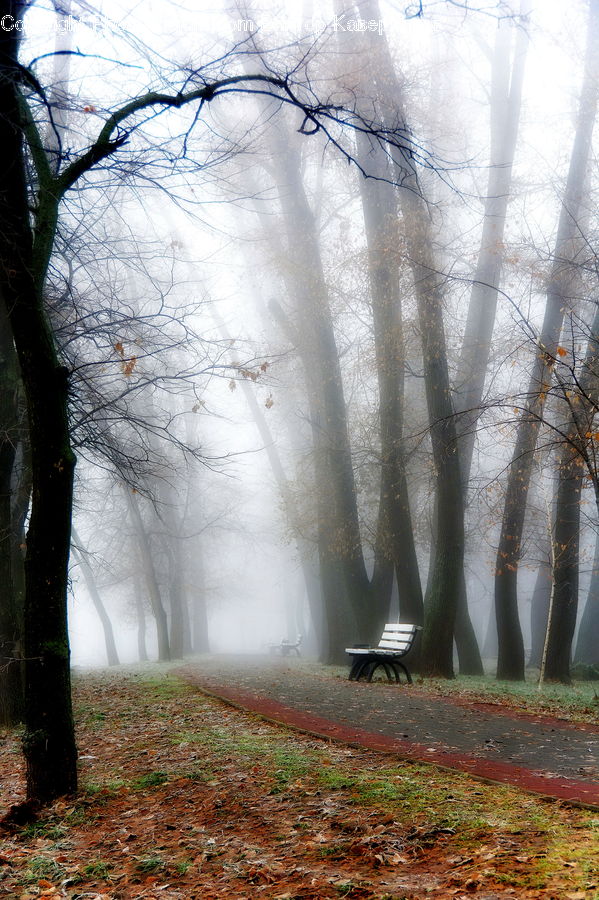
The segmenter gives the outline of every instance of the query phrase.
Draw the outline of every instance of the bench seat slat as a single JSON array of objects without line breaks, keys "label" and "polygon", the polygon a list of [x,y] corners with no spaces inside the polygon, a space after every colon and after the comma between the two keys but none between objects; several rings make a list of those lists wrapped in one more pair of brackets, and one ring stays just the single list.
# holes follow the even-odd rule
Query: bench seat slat
[{"label": "bench seat slat", "polygon": [[415,632],[416,626],[407,624],[399,623],[387,623],[384,628],[385,632],[391,631],[400,633],[409,634]]},{"label": "bench seat slat", "polygon": [[392,656],[405,655],[403,650],[382,649],[374,647],[376,648],[346,648],[346,652],[351,655],[360,655],[364,654],[381,656],[382,655]]}]

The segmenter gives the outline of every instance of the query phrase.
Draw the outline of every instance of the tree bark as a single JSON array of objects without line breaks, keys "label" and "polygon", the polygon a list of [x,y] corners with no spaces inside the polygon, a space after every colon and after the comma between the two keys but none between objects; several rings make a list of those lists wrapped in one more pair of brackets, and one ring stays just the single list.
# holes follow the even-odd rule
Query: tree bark
[{"label": "tree bark", "polygon": [[5,306],[0,302],[0,725],[14,726],[22,720],[24,709],[23,678],[21,658],[22,626],[22,595],[17,588],[17,574],[13,569],[22,565],[22,559],[14,554],[14,531],[12,491],[21,432],[19,409],[20,380],[16,352]]},{"label": "tree bark", "polygon": [[575,654],[575,663],[594,667],[599,669],[599,532],[596,538],[592,575],[585,607],[581,618]]},{"label": "tree bark", "polygon": [[547,639],[547,651],[543,675],[545,679],[571,683],[570,662],[578,605],[580,530],[580,505],[583,474],[578,459],[573,456],[570,446],[565,446],[560,459],[556,506],[556,517],[554,539],[553,601],[551,605]]},{"label": "tree bark", "polygon": [[194,561],[194,589],[191,596],[191,624],[193,636],[192,645],[194,654],[210,653],[209,627],[205,594],[206,590],[204,574],[201,558],[196,557]]},{"label": "tree bark", "polygon": [[[50,193],[38,200],[35,239],[30,226],[23,148],[23,125],[16,81],[17,31],[0,31],[0,141],[5,153],[5,162],[0,171],[0,232],[2,236],[0,268],[0,293],[10,320],[27,402],[32,468],[32,504],[25,563],[26,585],[24,608],[25,706],[25,733],[23,743],[26,765],[27,797],[42,804],[75,790],[77,785],[76,750],[71,702],[67,610],[67,589],[72,491],[75,457],[70,445],[67,411],[68,372],[61,366],[44,309],[43,292],[45,277],[55,232],[58,199]],[[23,7],[17,2],[12,8],[16,18],[22,17]]]}]

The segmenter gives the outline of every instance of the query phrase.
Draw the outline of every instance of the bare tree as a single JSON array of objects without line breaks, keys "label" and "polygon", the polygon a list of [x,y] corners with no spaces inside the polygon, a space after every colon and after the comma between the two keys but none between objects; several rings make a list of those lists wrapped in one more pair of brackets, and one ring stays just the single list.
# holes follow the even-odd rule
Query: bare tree
[{"label": "bare tree", "polygon": [[580,216],[597,105],[599,60],[599,2],[591,0],[584,76],[580,97],[578,116],[567,181],[561,208],[552,267],[547,288],[546,310],[531,373],[527,396],[527,408],[521,418],[509,473],[500,539],[498,545],[495,584],[495,601],[499,646],[497,676],[502,679],[523,680],[525,671],[524,647],[517,605],[517,575],[520,556],[526,503],[539,428],[556,358],[564,314],[572,294],[571,282],[575,268]]},{"label": "bare tree", "polygon": [[[151,89],[104,113],[103,122],[94,137],[77,150],[63,151],[57,165],[50,165],[42,133],[36,122],[36,110],[46,108],[47,94],[32,69],[19,63],[19,30],[0,32],[0,140],[10,161],[0,175],[0,231],[3,235],[0,289],[10,322],[27,400],[32,465],[33,497],[27,542],[24,630],[26,718],[25,748],[28,798],[44,803],[76,788],[76,753],[70,693],[69,648],[66,621],[66,593],[75,457],[71,443],[68,415],[69,372],[60,357],[47,314],[45,287],[63,199],[93,171],[110,172],[111,160],[128,159],[130,173],[144,161],[135,138],[158,111],[175,110],[194,104],[197,110],[194,122],[220,97],[241,92],[267,94],[277,98],[279,104],[300,110],[303,133],[319,132],[348,158],[352,156],[343,144],[343,132],[347,127],[368,132],[400,149],[410,140],[402,128],[382,128],[361,118],[356,111],[319,98],[312,89],[305,65],[278,74],[243,74],[236,70],[236,58],[225,55],[211,67],[193,68],[174,77],[176,87],[169,91]],[[17,1],[12,8],[16,18],[23,19],[27,5]],[[189,128],[181,140],[180,155],[186,159]]]}]

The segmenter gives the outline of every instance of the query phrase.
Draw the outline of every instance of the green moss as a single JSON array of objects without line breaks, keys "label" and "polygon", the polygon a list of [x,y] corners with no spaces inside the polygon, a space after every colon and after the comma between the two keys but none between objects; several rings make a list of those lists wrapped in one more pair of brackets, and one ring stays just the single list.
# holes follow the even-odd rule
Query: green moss
[{"label": "green moss", "polygon": [[168,776],[165,772],[157,771],[146,774],[140,777],[133,782],[133,787],[139,790],[161,785],[168,781]]}]

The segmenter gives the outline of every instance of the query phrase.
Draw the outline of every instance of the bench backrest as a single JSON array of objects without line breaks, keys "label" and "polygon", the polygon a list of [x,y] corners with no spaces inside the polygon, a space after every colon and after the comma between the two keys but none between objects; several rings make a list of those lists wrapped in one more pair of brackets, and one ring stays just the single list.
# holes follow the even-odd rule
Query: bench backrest
[{"label": "bench backrest", "polygon": [[389,623],[386,624],[381,638],[378,645],[380,649],[391,650],[397,650],[398,652],[407,653],[413,642],[417,631],[421,630],[420,626],[407,624]]}]

